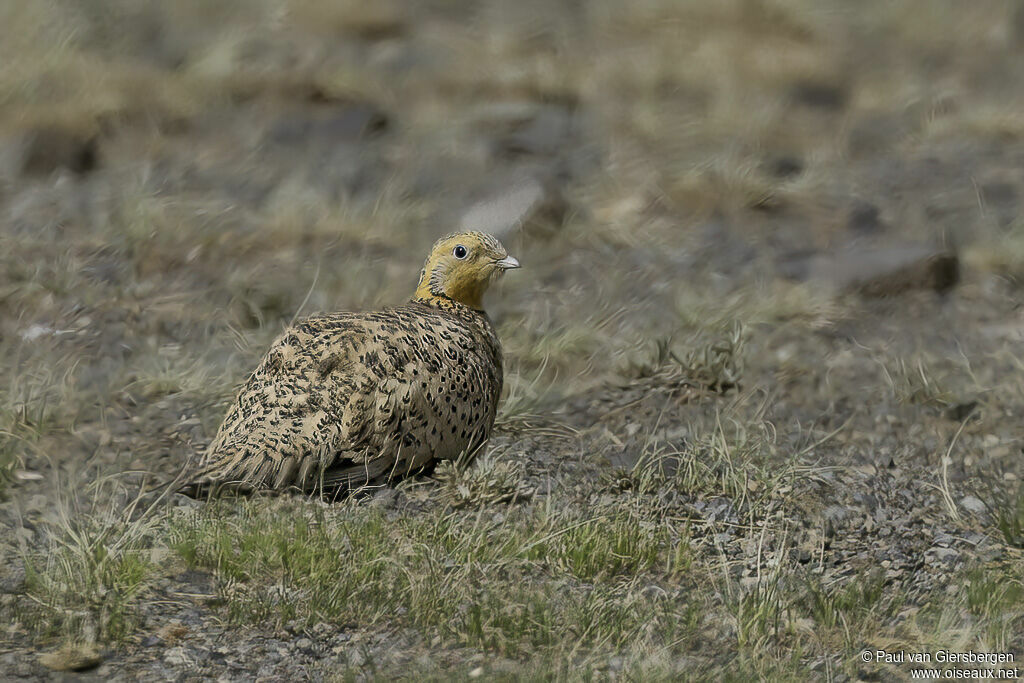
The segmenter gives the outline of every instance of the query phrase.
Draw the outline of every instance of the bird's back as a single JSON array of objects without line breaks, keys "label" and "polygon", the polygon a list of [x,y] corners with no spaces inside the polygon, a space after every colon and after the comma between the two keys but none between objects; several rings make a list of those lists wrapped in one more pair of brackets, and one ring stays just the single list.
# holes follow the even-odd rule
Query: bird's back
[{"label": "bird's back", "polygon": [[487,315],[458,304],[435,306],[415,302],[378,312],[317,315],[296,324],[281,335],[242,388],[207,453],[198,486],[223,484],[245,489],[298,487],[304,490],[348,488],[383,481],[431,466],[435,460],[453,458],[475,450],[487,439],[493,424],[502,382],[501,348]]}]

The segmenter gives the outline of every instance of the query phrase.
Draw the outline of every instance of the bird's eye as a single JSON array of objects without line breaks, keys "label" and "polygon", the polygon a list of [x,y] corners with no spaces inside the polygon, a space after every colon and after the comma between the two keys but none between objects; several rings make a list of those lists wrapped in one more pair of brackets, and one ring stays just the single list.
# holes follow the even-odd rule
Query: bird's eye
[{"label": "bird's eye", "polygon": [[458,245],[454,247],[453,254],[457,259],[465,259],[468,253],[467,249],[462,245]]}]

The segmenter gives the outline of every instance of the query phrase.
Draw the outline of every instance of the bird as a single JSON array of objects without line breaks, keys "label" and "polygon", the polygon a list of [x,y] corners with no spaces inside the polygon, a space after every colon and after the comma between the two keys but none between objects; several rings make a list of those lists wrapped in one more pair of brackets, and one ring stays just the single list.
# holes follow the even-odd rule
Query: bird
[{"label": "bird", "polygon": [[378,311],[317,314],[293,324],[280,335],[240,389],[223,422],[201,460],[193,481],[178,490],[194,497],[229,491],[245,493],[291,489],[327,497],[367,486],[384,485],[404,476],[428,472],[441,460],[472,460],[489,438],[494,424],[503,382],[502,349],[493,324],[483,307],[483,297],[490,284],[505,272],[521,265],[493,235],[476,231],[453,233],[434,242],[422,270],[413,297],[407,303]]}]

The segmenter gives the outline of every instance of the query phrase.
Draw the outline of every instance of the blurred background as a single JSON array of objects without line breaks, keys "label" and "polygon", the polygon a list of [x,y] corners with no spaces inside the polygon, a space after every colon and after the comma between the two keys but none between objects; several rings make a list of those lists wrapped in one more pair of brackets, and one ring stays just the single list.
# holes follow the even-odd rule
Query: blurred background
[{"label": "blurred background", "polygon": [[[172,475],[210,440],[234,391],[276,335],[299,314],[400,304],[411,295],[429,244],[455,229],[484,229],[499,236],[524,265],[489,293],[488,307],[505,343],[508,395],[500,422],[507,426],[526,415],[553,416],[582,433],[600,427],[613,436],[587,450],[634,463],[630,444],[697,418],[642,404],[668,358],[746,392],[734,419],[774,425],[772,453],[792,453],[842,427],[815,458],[822,467],[903,467],[899,481],[858,480],[843,487],[890,491],[894,507],[914,499],[941,512],[946,503],[918,481],[949,465],[955,505],[974,490],[1014,493],[1021,473],[1024,316],[1024,5],[1016,1],[614,0],[382,0],[221,0],[34,0],[0,2],[0,367],[0,466],[3,492],[27,519],[45,508],[55,473],[75,482],[133,469]],[[563,457],[538,434],[541,463]],[[956,433],[956,456],[944,465],[941,456]]]},{"label": "blurred background", "polygon": [[44,371],[74,378],[76,406],[126,393],[217,400],[295,314],[395,304],[408,298],[431,241],[458,228],[478,228],[497,233],[527,266],[491,295],[490,311],[502,327],[511,364],[526,375],[571,378],[574,389],[600,379],[639,345],[656,338],[682,339],[734,322],[770,324],[806,344],[806,331],[864,322],[863,302],[832,295],[898,296],[907,291],[961,289],[983,306],[883,308],[875,322],[903,324],[909,354],[924,345],[942,357],[952,348],[936,339],[950,325],[973,327],[1016,311],[1024,258],[1020,205],[1024,192],[1024,11],[1018,2],[820,2],[745,0],[722,2],[378,2],[159,2],[43,0],[0,7],[0,226],[3,236],[0,334],[23,366],[39,353]]}]

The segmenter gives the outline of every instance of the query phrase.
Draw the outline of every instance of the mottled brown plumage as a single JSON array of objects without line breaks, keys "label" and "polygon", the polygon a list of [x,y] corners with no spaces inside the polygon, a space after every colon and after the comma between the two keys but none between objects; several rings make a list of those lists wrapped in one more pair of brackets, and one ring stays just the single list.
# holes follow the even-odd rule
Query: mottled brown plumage
[{"label": "mottled brown plumage", "polygon": [[430,468],[436,461],[474,455],[491,434],[502,384],[502,355],[498,338],[482,306],[482,296],[492,280],[503,271],[520,265],[495,238],[479,232],[453,234],[436,242],[427,260],[412,302],[376,312],[316,315],[294,325],[281,335],[242,388],[206,454],[200,476],[183,491],[194,494],[224,487],[239,490],[298,488],[308,492],[328,493],[382,482]]}]

